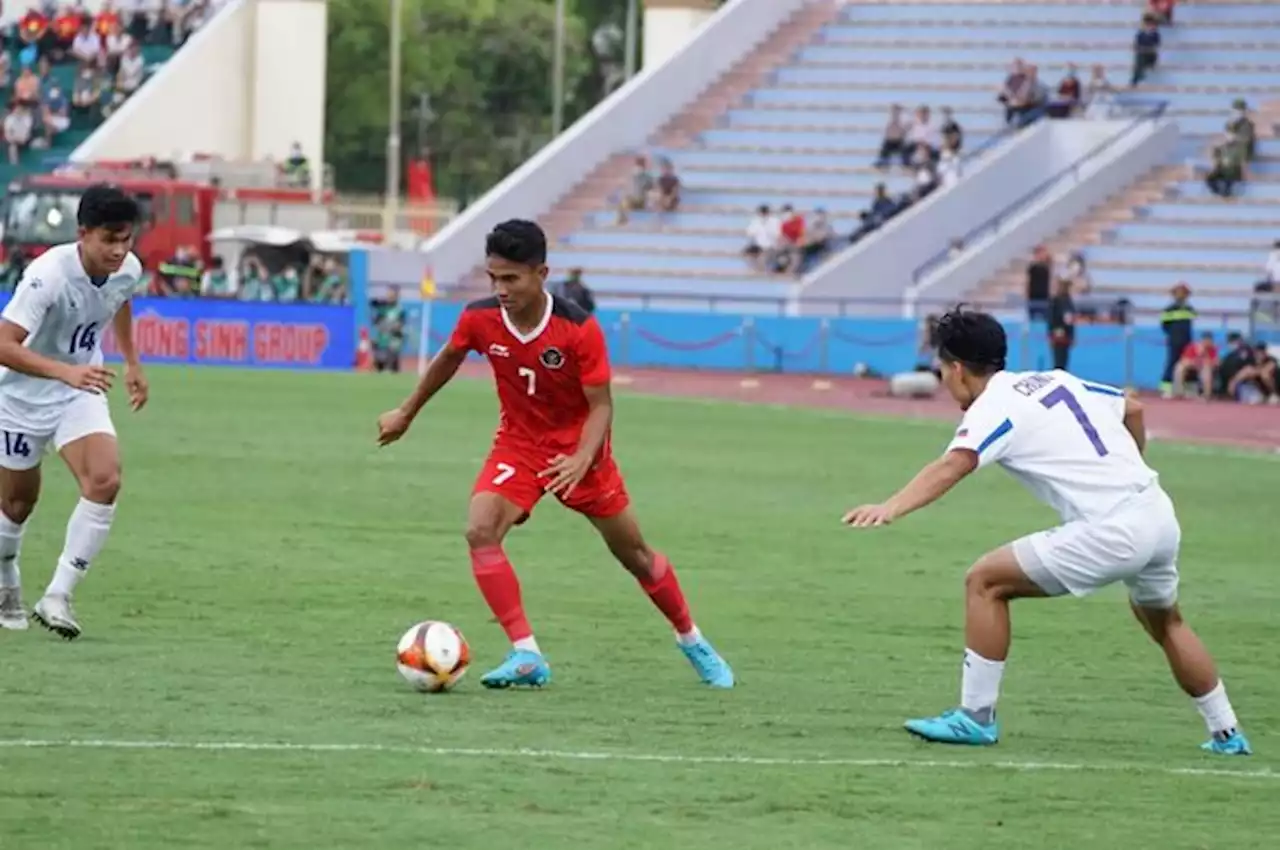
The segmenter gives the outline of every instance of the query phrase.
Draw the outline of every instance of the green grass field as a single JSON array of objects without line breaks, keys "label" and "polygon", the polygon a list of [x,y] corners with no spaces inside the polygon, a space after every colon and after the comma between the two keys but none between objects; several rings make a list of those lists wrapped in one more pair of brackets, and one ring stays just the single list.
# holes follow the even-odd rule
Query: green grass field
[{"label": "green grass field", "polygon": [[[1184,607],[1216,653],[1258,756],[1231,761],[1199,753],[1204,728],[1113,589],[1084,601],[1024,602],[1015,608],[1015,646],[1001,703],[1005,740],[991,751],[943,749],[914,742],[899,729],[903,717],[947,708],[958,699],[962,572],[979,553],[1055,519],[998,471],[984,472],[937,507],[880,532],[853,533],[837,523],[845,507],[885,495],[946,443],[946,424],[865,420],[829,413],[621,396],[616,447],[649,537],[677,563],[700,625],[736,667],[741,687],[723,694],[702,689],[674,646],[664,622],[578,518],[548,502],[509,541],[532,620],[557,674],[545,692],[483,692],[476,679],[507,648],[471,582],[462,535],[468,489],[490,439],[495,413],[488,384],[459,381],[396,448],[375,450],[373,418],[408,390],[409,377],[154,370],[153,407],[135,417],[115,399],[126,464],[124,499],[111,542],[77,595],[85,637],[69,645],[40,630],[0,636],[0,848],[548,848],[929,848],[1274,848],[1280,824],[1280,666],[1274,631],[1280,600],[1275,517],[1280,465],[1273,457],[1159,445],[1151,452],[1184,520]],[[448,618],[470,637],[477,668],[448,696],[411,693],[394,671],[394,642],[413,621]],[[22,557],[29,604],[47,582],[75,495],[66,472],[51,458],[45,497],[32,522]],[[22,747],[17,741],[83,743]]]}]

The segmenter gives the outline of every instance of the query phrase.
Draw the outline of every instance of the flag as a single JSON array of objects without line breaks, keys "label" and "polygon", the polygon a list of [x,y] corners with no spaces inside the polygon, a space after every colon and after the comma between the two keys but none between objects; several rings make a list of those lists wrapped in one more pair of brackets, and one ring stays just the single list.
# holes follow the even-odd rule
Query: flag
[{"label": "flag", "polygon": [[420,288],[421,296],[425,299],[431,299],[435,297],[437,291],[436,286],[432,272],[428,269],[424,274],[421,281]]}]

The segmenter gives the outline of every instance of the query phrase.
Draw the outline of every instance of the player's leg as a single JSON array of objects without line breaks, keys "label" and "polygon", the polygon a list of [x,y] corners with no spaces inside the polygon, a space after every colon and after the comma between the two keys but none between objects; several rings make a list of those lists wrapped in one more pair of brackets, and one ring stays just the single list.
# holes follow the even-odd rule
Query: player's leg
[{"label": "player's leg", "polygon": [[618,562],[635,577],[640,586],[655,606],[667,619],[675,631],[679,647],[705,684],[719,688],[732,688],[735,682],[733,671],[695,625],[674,567],[665,555],[651,548],[645,539],[631,508],[625,505],[618,513],[606,511],[607,515],[586,515]]},{"label": "player's leg", "polygon": [[26,523],[35,507],[41,489],[41,473],[38,454],[36,454],[36,465],[29,468],[13,469],[0,467],[0,628],[18,630],[28,629],[28,618],[22,603],[19,555]]},{"label": "player's leg", "polygon": [[943,743],[986,745],[997,743],[999,737],[996,710],[1003,673],[1011,642],[1009,603],[1014,599],[1047,596],[1053,593],[1030,577],[1020,561],[1014,545],[1006,545],[983,556],[968,571],[965,578],[965,650],[963,662],[960,707],[935,717],[909,720],[904,726],[908,731],[926,740]]},{"label": "player's leg", "polygon": [[100,396],[86,394],[67,409],[54,435],[54,444],[78,483],[80,496],[68,522],[64,543],[53,577],[42,598],[32,611],[38,622],[67,639],[74,639],[82,632],[70,602],[76,587],[106,544],[114,518],[121,481],[121,465],[118,445],[105,399]]},{"label": "player's leg", "polygon": [[1184,620],[1177,604],[1178,574],[1176,562],[1178,540],[1175,535],[1162,553],[1128,582],[1131,610],[1143,628],[1164,653],[1176,682],[1191,699],[1204,720],[1211,738],[1202,747],[1218,754],[1251,755],[1250,743],[1240,730],[1237,718],[1211,655],[1197,634]]},{"label": "player's leg", "polygon": [[491,688],[503,688],[515,685],[542,686],[550,681],[550,670],[542,656],[524,611],[519,581],[504,548],[504,541],[511,528],[525,519],[538,501],[541,490],[536,478],[535,465],[524,462],[518,457],[495,450],[481,470],[469,505],[466,536],[474,578],[488,606],[514,647],[502,664],[482,677],[481,684]]}]

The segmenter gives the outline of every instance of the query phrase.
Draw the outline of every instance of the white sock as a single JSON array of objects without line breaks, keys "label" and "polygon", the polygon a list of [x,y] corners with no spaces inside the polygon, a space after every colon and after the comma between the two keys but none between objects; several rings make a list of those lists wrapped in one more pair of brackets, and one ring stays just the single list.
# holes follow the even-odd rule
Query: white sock
[{"label": "white sock", "polygon": [[989,660],[966,647],[963,664],[961,707],[973,714],[979,722],[990,723],[994,717],[1005,662]]},{"label": "white sock", "polygon": [[1210,735],[1237,729],[1238,720],[1227,695],[1223,682],[1219,681],[1215,688],[1205,695],[1193,698],[1193,702],[1204,720]]},{"label": "white sock", "polygon": [[97,503],[81,498],[73,511],[68,523],[64,547],[53,578],[45,594],[70,596],[105,544],[108,537],[116,506]]},{"label": "white sock", "polygon": [[18,561],[18,557],[25,525],[15,523],[0,510],[0,587],[20,587],[20,571]]},{"label": "white sock", "polygon": [[532,636],[521,639],[515,641],[513,645],[516,650],[533,652],[542,655],[536,639]]},{"label": "white sock", "polygon": [[695,625],[686,633],[677,633],[677,641],[682,645],[691,645],[697,642],[701,637],[701,632]]}]

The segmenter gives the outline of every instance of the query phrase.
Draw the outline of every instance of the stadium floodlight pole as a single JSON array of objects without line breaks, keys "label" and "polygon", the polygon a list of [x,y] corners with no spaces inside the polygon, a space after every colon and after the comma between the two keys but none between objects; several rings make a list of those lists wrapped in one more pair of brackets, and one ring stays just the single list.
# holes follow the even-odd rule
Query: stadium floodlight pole
[{"label": "stadium floodlight pole", "polygon": [[386,178],[386,193],[383,212],[383,231],[384,243],[388,243],[395,229],[398,212],[400,176],[399,172],[401,143],[400,133],[401,113],[401,86],[402,64],[401,56],[402,38],[403,0],[390,0],[389,91]]},{"label": "stadium floodlight pole", "polygon": [[639,0],[628,0],[626,19],[625,40],[625,53],[624,64],[626,80],[630,80],[635,74],[637,70],[637,48],[639,23],[638,19],[639,7]]},{"label": "stadium floodlight pole", "polygon": [[564,98],[565,30],[566,0],[556,0],[553,45],[553,71],[552,90],[553,104],[551,138],[557,137],[563,128]]}]

